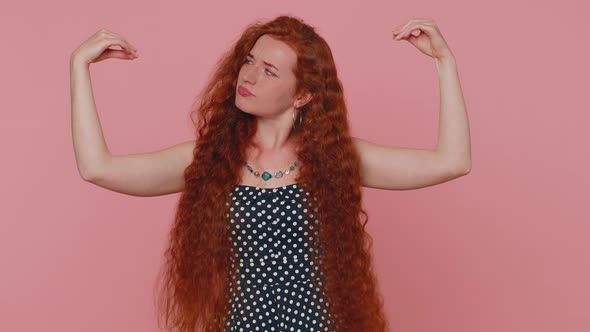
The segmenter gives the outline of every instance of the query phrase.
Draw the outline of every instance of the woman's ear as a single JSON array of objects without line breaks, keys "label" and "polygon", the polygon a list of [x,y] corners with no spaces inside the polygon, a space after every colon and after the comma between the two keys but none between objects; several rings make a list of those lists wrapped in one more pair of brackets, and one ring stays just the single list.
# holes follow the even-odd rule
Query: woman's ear
[{"label": "woman's ear", "polygon": [[295,108],[301,108],[309,102],[312,98],[313,97],[311,93],[309,92],[305,92],[304,94],[297,98],[296,97],[296,101],[294,105]]}]

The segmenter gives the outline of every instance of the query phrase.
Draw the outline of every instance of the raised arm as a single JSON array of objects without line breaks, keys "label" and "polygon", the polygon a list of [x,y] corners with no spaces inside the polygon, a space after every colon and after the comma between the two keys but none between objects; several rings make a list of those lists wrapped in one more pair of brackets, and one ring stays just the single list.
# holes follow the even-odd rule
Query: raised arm
[{"label": "raised arm", "polygon": [[[73,52],[70,59],[71,97],[71,115],[72,137],[76,161],[79,173],[83,179],[107,189],[118,192],[136,196],[154,196],[167,194],[182,191],[184,183],[184,170],[192,161],[193,157],[194,141],[188,141],[160,150],[152,152],[115,156],[110,153],[105,141],[97,112],[93,95],[89,68],[90,64],[109,58],[136,59],[136,49],[120,36],[109,31],[102,29],[92,36]],[[111,44],[120,46],[123,50],[110,49]]]}]

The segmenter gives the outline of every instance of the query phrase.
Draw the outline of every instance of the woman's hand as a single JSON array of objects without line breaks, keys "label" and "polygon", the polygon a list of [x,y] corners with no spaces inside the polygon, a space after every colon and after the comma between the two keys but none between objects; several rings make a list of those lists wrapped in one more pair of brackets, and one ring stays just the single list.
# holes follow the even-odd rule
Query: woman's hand
[{"label": "woman's hand", "polygon": [[412,44],[423,53],[438,60],[448,57],[453,57],[452,53],[439,30],[434,21],[430,19],[411,19],[405,24],[397,27],[391,32],[395,40],[406,40]]},{"label": "woman's hand", "polygon": [[[71,62],[81,62],[87,65],[110,58],[128,59],[129,60],[137,58],[139,56],[136,48],[129,43],[124,37],[105,29],[101,29],[94,34],[87,40],[80,45],[76,50],[71,53]],[[117,45],[123,49],[121,50],[109,48],[109,46]]]}]

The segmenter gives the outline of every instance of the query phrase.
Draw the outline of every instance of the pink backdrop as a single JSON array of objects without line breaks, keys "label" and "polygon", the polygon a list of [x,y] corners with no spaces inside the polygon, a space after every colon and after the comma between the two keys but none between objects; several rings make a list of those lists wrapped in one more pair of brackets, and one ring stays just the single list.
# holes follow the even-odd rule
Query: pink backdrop
[{"label": "pink backdrop", "polygon": [[119,154],[156,150],[193,137],[188,114],[192,98],[200,91],[215,62],[249,22],[285,13],[297,15],[315,27],[331,46],[346,93],[354,135],[377,143],[418,148],[435,148],[438,133],[439,91],[435,63],[407,42],[392,42],[390,30],[411,18],[434,18],[456,57],[471,126],[473,166],[470,175],[436,186],[410,191],[363,189],[380,285],[392,331],[409,332],[455,332],[590,331],[590,248],[588,219],[589,157],[588,148],[590,49],[587,42],[589,5],[582,1],[427,1],[297,2],[251,1],[179,2],[59,1],[2,5],[0,31],[2,38],[1,84],[2,206],[0,218],[0,331],[157,331],[152,290],[179,194],[149,198],[126,196],[86,183],[79,176],[74,159],[70,125],[69,55],[81,42],[102,27],[125,36],[141,51],[138,61],[111,60],[91,65],[94,93],[104,133],[112,153]]}]

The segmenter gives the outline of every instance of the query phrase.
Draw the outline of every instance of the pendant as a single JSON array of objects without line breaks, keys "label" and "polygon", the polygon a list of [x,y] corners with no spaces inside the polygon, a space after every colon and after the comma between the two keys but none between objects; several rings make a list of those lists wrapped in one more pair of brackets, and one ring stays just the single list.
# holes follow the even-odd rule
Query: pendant
[{"label": "pendant", "polygon": [[[267,181],[273,177],[272,174],[266,171],[261,174],[257,171],[254,171],[252,167],[246,162],[244,162],[244,163],[249,171],[256,177],[260,176],[263,180]],[[287,169],[284,172],[280,170],[276,172],[274,177],[276,178],[280,178],[291,173],[291,172],[295,170],[295,167],[299,165],[299,161],[295,161],[293,165],[292,165]]]}]

